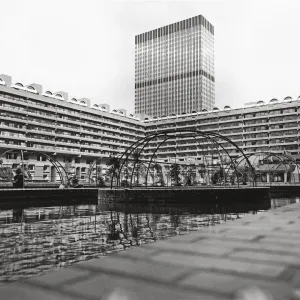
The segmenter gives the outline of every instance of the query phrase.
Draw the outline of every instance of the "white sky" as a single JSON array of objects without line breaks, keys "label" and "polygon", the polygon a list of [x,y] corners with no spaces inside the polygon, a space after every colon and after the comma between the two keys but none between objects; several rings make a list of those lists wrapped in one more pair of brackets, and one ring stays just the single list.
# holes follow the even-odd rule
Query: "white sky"
[{"label": "white sky", "polygon": [[0,0],[1,15],[0,20],[0,73],[11,75],[14,81],[20,81],[25,84],[40,83],[44,88],[54,92],[60,90],[68,92],[69,96],[79,98],[83,97],[90,98],[95,103],[107,103],[113,108],[124,108],[133,113],[134,107],[134,35],[201,14],[215,26],[215,51],[216,105],[220,108],[227,104],[233,107],[241,107],[246,102],[261,100],[269,101],[273,97],[281,99],[286,96],[298,97],[300,93],[299,79],[300,65],[300,0],[244,0],[148,1],[54,0]]}]

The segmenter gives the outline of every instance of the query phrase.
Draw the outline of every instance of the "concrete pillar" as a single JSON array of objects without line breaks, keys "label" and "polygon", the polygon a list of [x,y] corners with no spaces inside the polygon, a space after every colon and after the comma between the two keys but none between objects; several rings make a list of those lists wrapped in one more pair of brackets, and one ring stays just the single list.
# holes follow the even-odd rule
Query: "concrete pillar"
[{"label": "concrete pillar", "polygon": [[284,181],[286,184],[287,180],[287,172],[284,172]]},{"label": "concrete pillar", "polygon": [[205,181],[207,185],[210,185],[211,184],[210,177],[212,176],[211,172],[208,171],[210,170],[207,170],[204,176],[204,181],[205,179],[204,183]]},{"label": "concrete pillar", "polygon": [[297,169],[296,167],[295,171],[290,175],[293,176],[293,179],[295,183],[297,182],[298,184],[299,180],[299,175]]},{"label": "concrete pillar", "polygon": [[169,183],[169,177],[167,173],[168,173],[165,167],[165,165],[161,164],[162,169],[161,170],[163,179],[165,183],[165,185],[168,185]]},{"label": "concrete pillar", "polygon": [[195,170],[195,180],[197,183],[200,182],[200,175],[198,171],[199,171],[199,167],[200,166],[196,165]]},{"label": "concrete pillar", "polygon": [[81,167],[76,167],[76,177],[79,178],[81,177]]},{"label": "concrete pillar", "polygon": [[21,167],[22,162],[22,158],[21,153],[18,152],[16,156],[16,163],[18,163]]},{"label": "concrete pillar", "polygon": [[56,182],[57,175],[57,171],[55,167],[53,166],[51,166],[51,175],[50,173],[51,180],[50,178],[51,182]]}]

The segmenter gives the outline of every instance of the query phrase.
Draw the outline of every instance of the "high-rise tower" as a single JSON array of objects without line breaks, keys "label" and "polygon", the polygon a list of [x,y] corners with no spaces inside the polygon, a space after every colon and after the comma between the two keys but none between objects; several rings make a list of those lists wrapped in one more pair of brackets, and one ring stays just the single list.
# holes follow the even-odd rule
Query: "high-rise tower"
[{"label": "high-rise tower", "polygon": [[135,112],[148,114],[152,116],[160,116],[176,114],[189,113],[205,109],[210,110],[214,107],[215,98],[214,75],[214,28],[202,15],[194,17],[135,36]]}]

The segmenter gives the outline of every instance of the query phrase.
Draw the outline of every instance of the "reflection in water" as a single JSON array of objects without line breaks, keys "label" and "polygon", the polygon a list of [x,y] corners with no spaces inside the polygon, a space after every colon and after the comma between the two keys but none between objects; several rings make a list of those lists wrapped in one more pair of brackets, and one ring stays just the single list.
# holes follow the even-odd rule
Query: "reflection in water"
[{"label": "reflection in water", "polygon": [[[50,207],[6,210],[0,210],[0,236],[1,240],[0,249],[0,281],[10,281],[41,274],[49,270],[61,268],[79,261],[86,260],[129,248],[133,246],[154,242],[160,239],[165,239],[172,236],[198,230],[204,227],[214,225],[241,217],[250,211],[259,211],[259,207],[241,205],[237,206],[203,206],[199,207],[191,206],[149,206],[110,204],[101,204],[97,205]],[[271,201],[271,207],[279,206],[296,201],[295,199],[277,199]]]},{"label": "reflection in water", "polygon": [[272,209],[283,206],[289,204],[295,203],[299,203],[299,197],[295,197],[291,198],[285,197],[286,198],[281,197],[283,198],[275,198],[271,199],[271,209]]}]

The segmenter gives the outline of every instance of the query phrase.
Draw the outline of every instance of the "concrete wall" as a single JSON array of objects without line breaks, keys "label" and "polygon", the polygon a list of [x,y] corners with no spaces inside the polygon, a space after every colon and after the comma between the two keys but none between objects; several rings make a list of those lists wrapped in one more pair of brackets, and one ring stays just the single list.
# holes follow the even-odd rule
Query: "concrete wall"
[{"label": "concrete wall", "polygon": [[178,188],[172,189],[164,188],[150,189],[152,188],[144,189],[118,189],[114,190],[106,189],[99,189],[99,201],[114,201],[122,203],[130,202],[143,203],[169,204],[172,203],[180,203],[184,204],[189,203],[206,203],[204,202],[217,203],[247,202],[260,202],[271,198],[270,197],[269,188],[260,188],[243,187],[239,188]]}]

